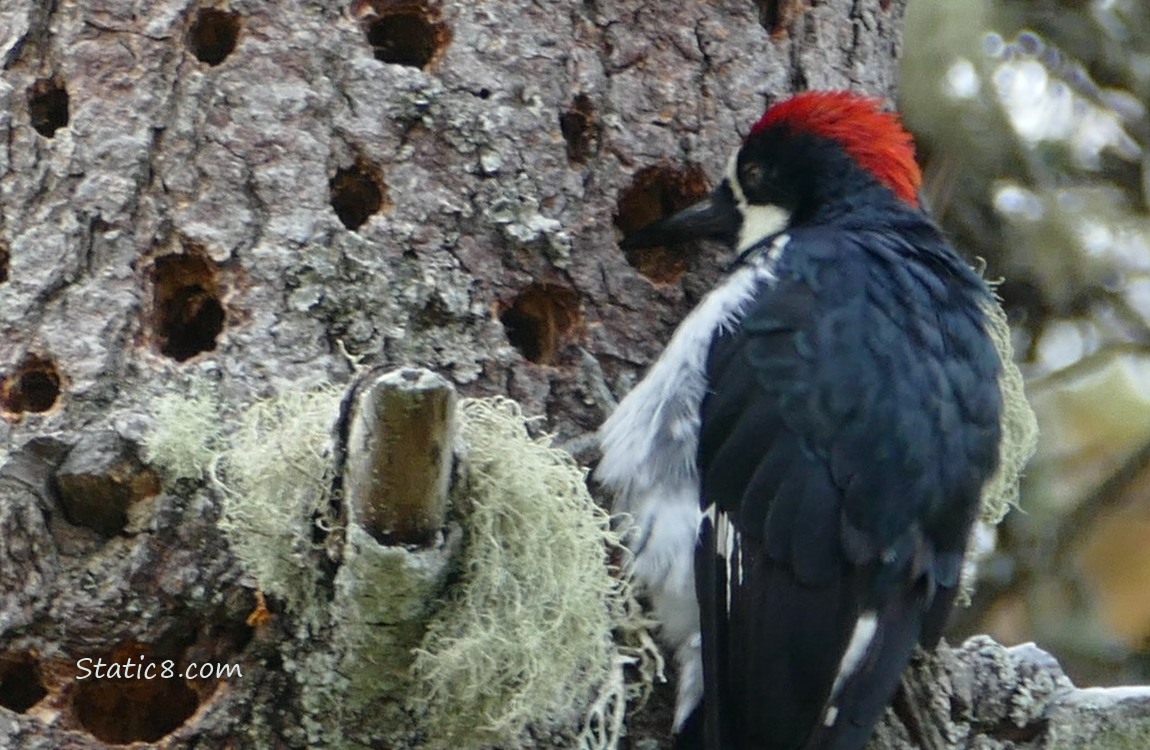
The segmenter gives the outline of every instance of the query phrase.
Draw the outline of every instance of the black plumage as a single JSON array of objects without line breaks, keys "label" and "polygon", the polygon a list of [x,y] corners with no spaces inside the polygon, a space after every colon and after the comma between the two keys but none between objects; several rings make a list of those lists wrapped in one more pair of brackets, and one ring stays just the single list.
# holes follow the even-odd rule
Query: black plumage
[{"label": "black plumage", "polygon": [[769,107],[739,148],[710,198],[628,235],[624,248],[672,244],[703,236],[729,243],[740,255],[730,274],[693,310],[643,381],[627,396],[602,430],[604,455],[596,474],[619,495],[619,508],[636,518],[635,577],[648,590],[680,669],[676,722],[680,750],[861,750],[892,696],[916,646],[936,643],[960,583],[965,548],[983,488],[997,465],[1001,434],[1000,356],[988,333],[986,310],[996,303],[982,279],[957,255],[919,204],[921,181],[910,136],[881,102],[849,92],[807,92]]},{"label": "black plumage", "polygon": [[[703,521],[696,564],[707,688],[704,707],[712,749],[861,748],[893,692],[917,642],[932,646],[956,592],[967,534],[977,509],[982,485],[996,466],[1000,410],[998,355],[985,330],[983,306],[992,302],[986,285],[948,246],[921,211],[887,199],[867,207],[792,230],[774,270],[778,280],[760,287],[736,330],[717,333],[709,352],[699,448],[703,508],[715,507],[737,532],[737,581],[726,580],[731,567],[716,544],[715,512]],[[865,612],[875,612],[876,630],[872,646],[832,699],[831,690],[857,620]],[[686,727],[681,746],[700,740]],[[833,703],[837,714],[827,727],[826,712]]]}]

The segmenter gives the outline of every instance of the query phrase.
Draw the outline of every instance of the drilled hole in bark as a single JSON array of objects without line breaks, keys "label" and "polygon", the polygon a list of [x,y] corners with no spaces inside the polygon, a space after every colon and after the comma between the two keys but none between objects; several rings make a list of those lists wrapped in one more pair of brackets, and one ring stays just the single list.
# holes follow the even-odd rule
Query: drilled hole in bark
[{"label": "drilled hole in bark", "polygon": [[[636,174],[631,185],[621,194],[614,223],[625,235],[697,202],[706,196],[709,190],[705,175],[700,167],[694,164],[681,168],[663,165],[644,168]],[[626,254],[628,262],[644,276],[655,283],[676,283],[687,269],[690,250],[688,244],[671,247],[661,246],[628,250]]]},{"label": "drilled hole in bark", "polygon": [[0,283],[8,282],[9,276],[10,251],[7,245],[0,243]]},{"label": "drilled hole in bark", "polygon": [[559,119],[561,131],[565,140],[568,159],[573,163],[584,163],[593,151],[599,130],[591,100],[586,94],[579,94],[574,97],[572,106],[561,114]]},{"label": "drilled hole in bark", "polygon": [[0,405],[5,411],[14,414],[47,412],[56,404],[61,392],[61,377],[55,365],[51,360],[31,354],[23,360],[19,366],[0,383]]},{"label": "drilled hole in bark", "polygon": [[388,63],[420,68],[426,68],[437,58],[450,42],[452,34],[446,24],[440,20],[439,10],[429,3],[416,0],[358,0],[353,6],[353,14],[360,19],[364,32],[377,60]]},{"label": "drilled hole in bark", "polygon": [[88,528],[108,537],[119,534],[127,523],[130,507],[160,493],[160,483],[157,474],[139,459],[136,445],[113,431],[84,432],[55,473],[56,495],[64,516],[70,523]]},{"label": "drilled hole in bark", "polygon": [[19,713],[25,712],[45,697],[48,692],[41,680],[35,659],[29,654],[19,654],[9,657],[0,657],[0,707]]},{"label": "drilled hole in bark", "polygon": [[368,221],[370,217],[382,209],[384,201],[384,191],[381,180],[364,165],[358,164],[350,168],[340,169],[332,180],[330,186],[332,206],[344,226],[350,230],[356,230]]},{"label": "drilled hole in bark", "polygon": [[[94,671],[78,683],[72,699],[75,717],[84,728],[98,739],[111,744],[126,744],[134,742],[155,742],[177,729],[195,712],[199,702],[196,694],[180,676],[164,677],[164,660],[136,651],[130,656],[104,656],[101,680]],[[101,664],[94,658],[84,663],[87,669],[94,670]],[[172,669],[177,674],[182,670],[182,665],[173,662]],[[148,668],[152,670],[150,680],[139,672]]]},{"label": "drilled hole in bark", "polygon": [[198,12],[189,30],[188,37],[188,46],[198,60],[212,66],[218,65],[234,51],[240,30],[240,15],[213,8],[206,8]]},{"label": "drilled hole in bark", "polygon": [[532,285],[521,292],[499,315],[509,341],[527,360],[540,364],[553,364],[560,352],[564,342],[580,320],[579,296],[574,290],[556,285],[543,283]]},{"label": "drilled hole in bark", "polygon": [[57,130],[68,125],[69,119],[69,96],[63,85],[54,79],[41,79],[34,84],[28,94],[28,101],[31,124],[38,133],[47,138],[52,138]]},{"label": "drilled hole in bark", "polygon": [[417,330],[424,331],[446,327],[456,318],[440,296],[436,294],[430,298],[422,308],[412,316],[412,323]]},{"label": "drilled hole in bark", "polygon": [[774,39],[780,39],[788,37],[795,24],[813,3],[812,0],[754,0],[759,7],[759,20],[764,29],[768,31]]},{"label": "drilled hole in bark", "polygon": [[223,329],[226,315],[220,296],[215,266],[209,259],[191,254],[175,254],[157,258],[153,271],[154,294],[153,331],[160,352],[180,362],[184,361],[202,352],[215,350],[217,338]]}]

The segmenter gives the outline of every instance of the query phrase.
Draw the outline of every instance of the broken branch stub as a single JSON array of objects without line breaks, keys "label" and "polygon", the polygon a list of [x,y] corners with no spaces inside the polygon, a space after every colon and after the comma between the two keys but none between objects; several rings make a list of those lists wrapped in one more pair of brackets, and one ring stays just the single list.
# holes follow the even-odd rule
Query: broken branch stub
[{"label": "broken branch stub", "polygon": [[429,545],[445,523],[454,442],[456,393],[445,378],[425,369],[407,368],[383,373],[369,372],[351,392],[344,406],[344,459],[341,483],[352,519],[383,544]]}]

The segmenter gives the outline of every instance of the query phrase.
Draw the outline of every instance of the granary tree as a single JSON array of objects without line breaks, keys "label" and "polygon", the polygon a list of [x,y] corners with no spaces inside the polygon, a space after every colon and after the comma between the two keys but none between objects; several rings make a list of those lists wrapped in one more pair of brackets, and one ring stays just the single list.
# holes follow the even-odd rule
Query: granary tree
[{"label": "granary tree", "polygon": [[[579,468],[596,460],[593,433],[730,260],[708,245],[622,252],[618,236],[705,195],[764,103],[798,90],[845,88],[895,95],[904,0],[641,2],[634,0],[388,0],[252,2],[5,0],[0,15],[0,439],[0,746],[18,748],[190,747],[656,747],[666,743],[672,694],[630,590],[613,575],[621,554]],[[1147,695],[1077,692],[1045,653],[977,640],[916,663],[875,742],[878,747],[1072,747],[1105,736],[1146,738]]]}]

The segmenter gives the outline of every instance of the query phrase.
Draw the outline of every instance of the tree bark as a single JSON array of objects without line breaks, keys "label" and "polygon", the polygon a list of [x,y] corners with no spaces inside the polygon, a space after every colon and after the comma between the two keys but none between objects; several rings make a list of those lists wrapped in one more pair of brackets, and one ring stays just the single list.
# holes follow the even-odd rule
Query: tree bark
[{"label": "tree bark", "polygon": [[[419,747],[420,733],[394,705],[337,710],[349,677],[331,655],[330,628],[356,574],[347,550],[376,543],[359,528],[325,528],[304,560],[326,610],[311,620],[259,585],[220,527],[226,503],[209,467],[192,464],[199,479],[158,479],[138,454],[157,428],[159,399],[210,381],[224,428],[257,399],[303,384],[349,384],[354,365],[431,368],[467,395],[508,394],[587,460],[587,439],[723,268],[715,250],[627,257],[617,248],[617,227],[632,226],[706,192],[765,101],[804,88],[850,87],[889,96],[895,83],[903,0],[829,0],[815,4],[722,0],[704,3],[376,0],[191,3],[162,0],[5,0],[0,11],[0,369],[0,443],[10,455],[0,474],[0,748],[98,748],[134,741],[157,747]],[[991,651],[996,669],[1019,671],[1015,657],[986,645],[950,653],[916,673],[906,694],[922,725],[892,738],[943,738],[946,746],[973,746],[975,735],[1035,747],[1055,746],[1055,727],[1120,728],[1134,703],[1077,692],[993,714],[1031,681],[963,682]],[[243,676],[192,680],[96,679],[83,673],[98,660],[123,665],[136,664],[240,664]],[[631,748],[665,741],[666,689],[632,723]],[[210,442],[213,414],[187,414]],[[1027,679],[1055,681],[1055,667],[1040,664]]]}]

